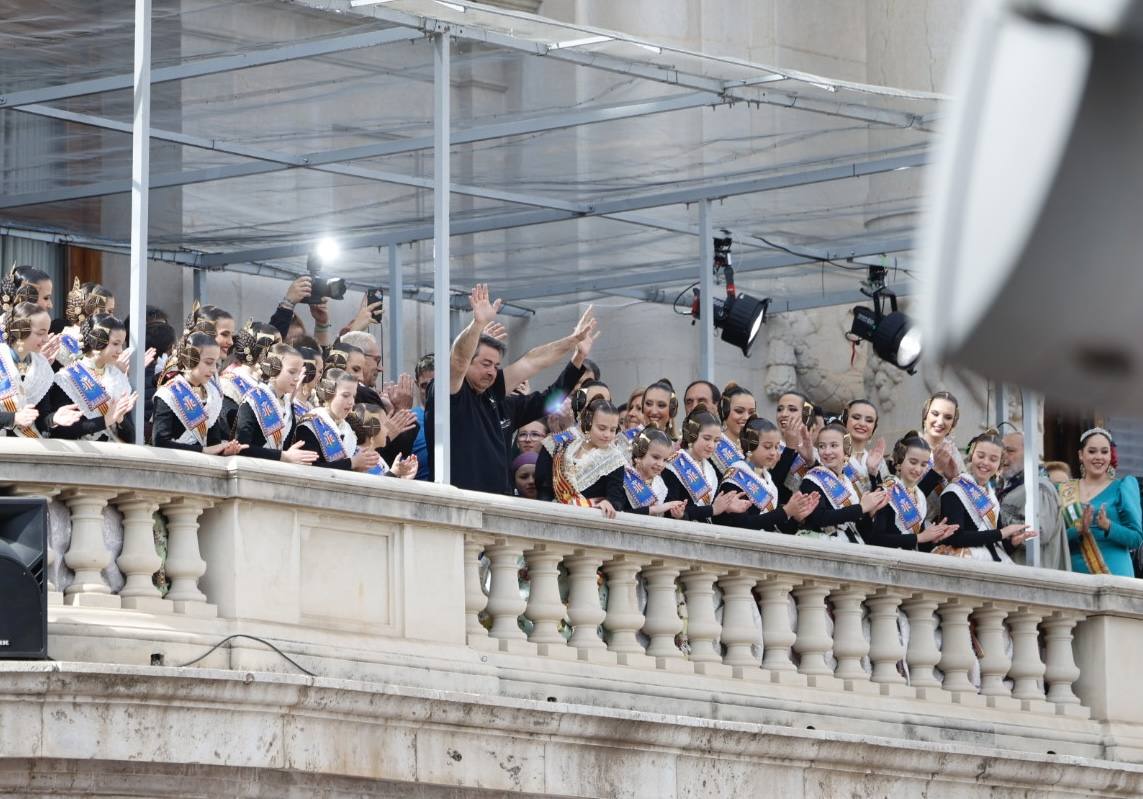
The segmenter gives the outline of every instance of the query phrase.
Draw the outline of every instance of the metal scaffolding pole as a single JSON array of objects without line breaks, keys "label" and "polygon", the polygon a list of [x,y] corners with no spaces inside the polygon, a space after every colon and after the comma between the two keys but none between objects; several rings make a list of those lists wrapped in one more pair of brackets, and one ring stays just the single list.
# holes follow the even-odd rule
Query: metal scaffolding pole
[{"label": "metal scaffolding pole", "polygon": [[192,285],[193,299],[203,305],[207,304],[207,272],[204,270],[193,270],[192,277]]},{"label": "metal scaffolding pole", "polygon": [[438,33],[434,41],[434,318],[433,322],[435,365],[434,390],[434,480],[440,484],[450,484],[451,417],[450,332],[450,191],[450,51],[451,39],[448,30]]},{"label": "metal scaffolding pole", "polygon": [[148,233],[151,32],[151,0],[135,0],[134,41],[134,109],[132,133],[131,241],[130,258],[130,311],[131,321],[130,340],[134,349],[130,362],[130,381],[139,398],[132,412],[135,428],[135,444],[143,444],[145,432],[145,373],[144,369],[147,289]]},{"label": "metal scaffolding pole", "polygon": [[[1025,523],[1034,529],[1038,529],[1039,479],[1039,467],[1041,444],[1039,432],[1039,404],[1037,394],[1027,389],[1022,389],[1024,446]],[[1036,538],[1030,538],[1025,543],[1027,564],[1038,568],[1041,564],[1041,552],[1040,541]]]},{"label": "metal scaffolding pole", "polygon": [[700,335],[700,374],[703,380],[714,382],[714,349],[715,345],[713,309],[714,289],[713,260],[714,256],[710,217],[710,203],[708,199],[704,199],[699,202],[700,276],[700,311],[699,315]]},{"label": "metal scaffolding pole", "polygon": [[389,262],[389,278],[390,296],[388,305],[389,339],[389,379],[395,381],[401,372],[403,352],[403,303],[404,291],[402,270],[398,245],[390,244],[388,248]]}]

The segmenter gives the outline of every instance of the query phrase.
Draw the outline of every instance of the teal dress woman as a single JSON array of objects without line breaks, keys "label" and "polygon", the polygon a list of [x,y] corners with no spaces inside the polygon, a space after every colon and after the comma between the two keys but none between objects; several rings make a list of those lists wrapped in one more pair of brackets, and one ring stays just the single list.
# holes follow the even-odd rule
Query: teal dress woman
[{"label": "teal dress woman", "polygon": [[1110,433],[1102,428],[1095,428],[1084,433],[1080,440],[1081,479],[1066,482],[1060,485],[1060,502],[1072,555],[1072,570],[1081,573],[1134,577],[1131,552],[1143,545],[1143,515],[1138,482],[1131,476],[1118,479],[1114,478],[1115,446]]}]

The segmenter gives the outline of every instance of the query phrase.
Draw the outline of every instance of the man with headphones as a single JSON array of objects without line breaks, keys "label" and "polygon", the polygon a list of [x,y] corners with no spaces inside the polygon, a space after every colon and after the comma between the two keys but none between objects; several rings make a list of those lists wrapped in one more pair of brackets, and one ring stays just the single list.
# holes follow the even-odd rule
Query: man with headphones
[{"label": "man with headphones", "polygon": [[[583,362],[598,335],[592,309],[587,309],[570,335],[532,349],[517,361],[501,368],[506,349],[504,343],[483,333],[486,326],[496,318],[502,303],[490,300],[487,285],[479,284],[471,291],[469,301],[474,317],[453,343],[450,356],[451,467],[451,484],[458,487],[508,495],[513,492],[509,469],[511,439],[514,429],[544,416],[547,392],[534,392],[528,395],[509,397],[506,391],[569,356],[573,357],[554,387],[570,394],[581,374]],[[425,425],[429,458],[433,458],[434,398],[431,386],[427,393]]]}]

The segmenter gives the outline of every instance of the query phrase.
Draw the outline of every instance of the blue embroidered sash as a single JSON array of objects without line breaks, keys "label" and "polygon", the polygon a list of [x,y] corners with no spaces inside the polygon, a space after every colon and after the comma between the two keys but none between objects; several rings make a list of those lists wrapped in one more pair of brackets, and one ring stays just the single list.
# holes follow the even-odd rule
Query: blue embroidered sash
[{"label": "blue embroidered sash", "polygon": [[996,529],[997,513],[991,496],[973,480],[965,475],[961,475],[953,482],[965,495],[980,518],[987,525],[986,529]]},{"label": "blue embroidered sash", "polygon": [[844,481],[828,468],[819,466],[812,469],[807,476],[812,478],[814,482],[821,486],[835,510],[853,505],[849,490]]},{"label": "blue embroidered sash", "polygon": [[317,436],[323,457],[328,462],[333,462],[349,456],[344,447],[337,431],[319,414],[315,414],[309,420]]},{"label": "blue embroidered sash", "polygon": [[168,384],[169,391],[175,402],[172,410],[186,429],[194,434],[201,444],[205,444],[208,427],[208,414],[202,402],[189,384],[184,378],[180,377]]},{"label": "blue embroidered sash", "polygon": [[310,411],[304,404],[296,400],[292,401],[292,409],[295,417],[299,419]]},{"label": "blue embroidered sash", "polygon": [[668,461],[684,486],[696,503],[705,504],[710,501],[712,489],[702,470],[689,453],[684,450],[679,450]]},{"label": "blue embroidered sash", "polygon": [[758,509],[765,512],[772,509],[776,498],[767,485],[752,471],[741,466],[737,466],[730,469],[724,477],[724,482],[730,483],[741,490],[748,496]]},{"label": "blue embroidered sash", "polygon": [[[0,408],[8,412],[13,413],[18,410],[17,397],[22,386],[22,379],[18,371],[14,354],[11,358],[0,356]],[[7,352],[11,352],[7,344],[3,345]]]},{"label": "blue embroidered sash", "polygon": [[921,530],[924,519],[919,509],[903,483],[895,479],[891,479],[887,481],[889,503],[896,514],[901,528],[909,530],[917,535]]},{"label": "blue embroidered sash", "polygon": [[389,469],[383,460],[378,462],[379,463],[365,472],[368,474],[378,476],[385,476],[389,471]]},{"label": "blue embroidered sash", "polygon": [[657,499],[650,484],[639,475],[636,470],[627,466],[624,471],[624,487],[628,500],[634,509],[649,507],[655,504]]},{"label": "blue embroidered sash", "polygon": [[280,449],[286,433],[286,424],[283,418],[277,401],[270,390],[264,386],[258,385],[251,388],[244,400],[251,403],[256,413],[257,420],[268,447],[274,449]]},{"label": "blue embroidered sash", "polygon": [[576,436],[575,429],[569,429],[556,434],[553,434],[552,439],[554,446],[557,448],[566,444],[574,440]]},{"label": "blue embroidered sash", "polygon": [[230,380],[238,391],[239,394],[243,399],[256,385],[237,373],[232,373],[230,376]]},{"label": "blue embroidered sash", "polygon": [[856,468],[851,462],[847,461],[843,467],[843,473],[856,487],[861,476]]},{"label": "blue embroidered sash", "polygon": [[735,463],[744,459],[743,453],[730,440],[724,433],[716,443],[713,458],[720,471],[724,472],[731,468]]},{"label": "blue embroidered sash", "polygon": [[640,426],[623,431],[623,436],[627,439],[628,443],[633,443],[639,434],[643,431],[644,427]]},{"label": "blue embroidered sash", "polygon": [[105,416],[111,402],[110,396],[100,381],[81,363],[76,362],[62,371],[64,378],[70,382],[77,390],[86,406],[85,410],[89,412],[94,411]]},{"label": "blue embroidered sash", "polygon": [[60,335],[60,343],[64,350],[73,358],[77,358],[83,353],[79,341],[69,334],[64,333]]},{"label": "blue embroidered sash", "polygon": [[[790,473],[795,473],[800,477],[804,477],[809,470],[808,465],[803,457],[799,454],[796,454],[790,468]],[[780,456],[789,448],[783,443],[780,447]]]}]

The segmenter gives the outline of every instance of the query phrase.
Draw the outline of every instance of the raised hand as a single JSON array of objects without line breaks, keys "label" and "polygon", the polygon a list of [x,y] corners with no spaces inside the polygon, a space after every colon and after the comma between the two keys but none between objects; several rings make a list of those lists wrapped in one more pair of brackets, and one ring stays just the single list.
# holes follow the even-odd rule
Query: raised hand
[{"label": "raised hand", "polygon": [[1111,523],[1106,509],[1106,505],[1100,506],[1100,509],[1096,521],[1097,526],[1105,532],[1110,530]]},{"label": "raised hand", "polygon": [[877,474],[884,459],[886,448],[886,442],[884,438],[879,438],[868,452],[866,463],[867,471],[871,476]]},{"label": "raised hand", "polygon": [[28,427],[32,425],[39,416],[38,410],[33,406],[27,406],[16,411],[14,415],[14,424],[18,427]]},{"label": "raised hand", "polygon": [[130,361],[132,354],[130,350],[124,350],[117,358],[113,365],[125,375],[129,373]]},{"label": "raised hand", "polygon": [[387,385],[384,392],[396,410],[407,410],[412,408],[415,394],[415,383],[411,375],[402,372],[396,383],[391,383]]},{"label": "raised hand", "polygon": [[295,279],[289,286],[286,293],[285,298],[287,302],[295,304],[304,299],[309,297],[312,291],[312,279],[308,274]]},{"label": "raised hand", "polygon": [[380,456],[374,449],[365,449],[360,451],[351,458],[352,468],[357,471],[366,471],[377,465],[380,461]]},{"label": "raised hand", "polygon": [[388,430],[390,439],[394,438],[416,427],[417,423],[416,417],[414,413],[407,409],[394,410],[395,411],[386,418],[386,423]]},{"label": "raised hand", "polygon": [[937,448],[934,453],[934,465],[939,473],[948,480],[954,480],[958,475],[959,469],[956,461],[955,448],[953,444],[946,438]]},{"label": "raised hand", "polygon": [[594,317],[593,306],[589,305],[580,318],[575,327],[571,335],[577,342],[577,346],[592,336],[595,332],[598,325]]},{"label": "raised hand", "polygon": [[812,465],[816,459],[813,446],[814,438],[811,431],[803,421],[799,420],[793,425],[797,438],[797,442],[793,445],[803,459],[806,463]]},{"label": "raised hand", "polygon": [[50,362],[55,360],[61,346],[62,342],[59,334],[51,334],[46,339],[40,350],[41,354],[45,358]]},{"label": "raised hand", "polygon": [[503,305],[502,300],[490,301],[488,288],[487,284],[477,284],[470,293],[469,302],[476,324],[482,328],[494,320]]},{"label": "raised hand", "polygon": [[1086,505],[1084,508],[1079,527],[1080,530],[1090,532],[1091,525],[1094,515],[1094,508],[1090,505]]},{"label": "raised hand", "polygon": [[144,369],[149,368],[155,361],[157,357],[157,350],[153,347],[149,347],[145,350],[144,357]]},{"label": "raised hand", "polygon": [[314,305],[309,305],[309,312],[316,325],[327,325],[329,322],[329,298],[327,297],[322,299],[321,303]]},{"label": "raised hand", "polygon": [[794,493],[789,501],[783,506],[783,510],[789,518],[801,522],[810,515],[817,506],[821,496],[815,492],[805,494],[799,491]]},{"label": "raised hand", "polygon": [[318,454],[309,450],[303,449],[303,442],[299,441],[287,449],[282,450],[280,461],[293,464],[310,464],[317,460]]},{"label": "raised hand", "polygon": [[414,479],[419,467],[418,459],[416,455],[411,455],[406,458],[398,456],[391,467],[390,472],[397,477],[403,479]]},{"label": "raised hand", "polygon": [[383,299],[371,304],[367,302],[368,296],[366,293],[362,298],[359,308],[354,318],[349,325],[349,329],[355,331],[364,331],[368,329],[370,325],[375,324],[373,316],[373,312],[378,309],[383,307]]},{"label": "raised hand", "polygon": [[502,342],[507,342],[508,338],[508,329],[502,324],[493,320],[486,325],[481,333]]},{"label": "raised hand", "polygon": [[108,413],[105,420],[108,427],[119,424],[130,411],[133,407],[138,398],[136,391],[122,396],[114,402],[111,409]]},{"label": "raised hand", "polygon": [[83,415],[77,405],[73,404],[62,406],[62,407],[55,411],[51,420],[52,426],[58,426],[67,427],[73,425],[81,419]]},{"label": "raised hand", "polygon": [[869,515],[873,515],[887,504],[888,500],[888,495],[882,488],[877,490],[868,492],[862,495],[860,502],[861,507],[864,512]]}]

